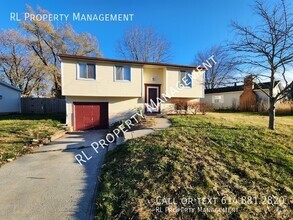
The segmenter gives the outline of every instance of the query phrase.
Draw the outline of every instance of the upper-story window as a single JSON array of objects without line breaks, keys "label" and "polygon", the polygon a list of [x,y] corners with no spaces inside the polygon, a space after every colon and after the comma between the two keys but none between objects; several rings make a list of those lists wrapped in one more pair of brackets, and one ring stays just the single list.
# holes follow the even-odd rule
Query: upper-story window
[{"label": "upper-story window", "polygon": [[96,77],[96,71],[95,64],[89,64],[83,63],[78,65],[78,79],[95,79]]},{"label": "upper-story window", "polygon": [[183,87],[188,88],[192,88],[192,72],[190,71],[180,71],[179,74],[179,86],[182,86],[183,84]]},{"label": "upper-story window", "polygon": [[115,80],[116,81],[131,81],[131,70],[130,66],[116,66],[115,69],[115,74],[114,72]]}]

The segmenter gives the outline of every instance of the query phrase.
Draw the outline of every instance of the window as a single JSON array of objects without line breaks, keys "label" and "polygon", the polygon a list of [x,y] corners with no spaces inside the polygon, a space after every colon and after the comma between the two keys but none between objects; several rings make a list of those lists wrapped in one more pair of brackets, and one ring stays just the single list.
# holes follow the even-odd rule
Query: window
[{"label": "window", "polygon": [[116,70],[114,76],[115,74],[115,81],[131,81],[131,68],[128,66],[116,66]]},{"label": "window", "polygon": [[95,79],[96,77],[96,72],[95,65],[93,64],[79,64],[78,73],[78,79]]},{"label": "window", "polygon": [[212,98],[212,103],[224,103],[224,96],[222,95],[214,95]]},{"label": "window", "polygon": [[179,74],[179,86],[183,85],[183,87],[188,88],[192,88],[192,73],[189,71],[180,71]]}]

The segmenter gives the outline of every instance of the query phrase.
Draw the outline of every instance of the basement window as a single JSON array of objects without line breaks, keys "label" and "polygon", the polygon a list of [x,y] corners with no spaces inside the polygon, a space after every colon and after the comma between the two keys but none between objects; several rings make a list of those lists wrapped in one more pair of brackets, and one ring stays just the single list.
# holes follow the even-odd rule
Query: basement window
[{"label": "basement window", "polygon": [[78,79],[95,79],[96,77],[96,71],[95,64],[79,64],[78,67]]}]

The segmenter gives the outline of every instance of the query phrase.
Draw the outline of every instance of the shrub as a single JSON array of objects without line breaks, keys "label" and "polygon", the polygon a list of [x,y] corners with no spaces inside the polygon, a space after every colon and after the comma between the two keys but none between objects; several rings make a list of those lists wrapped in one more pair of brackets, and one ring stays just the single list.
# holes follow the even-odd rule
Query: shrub
[{"label": "shrub", "polygon": [[196,113],[200,112],[204,115],[209,111],[213,111],[213,107],[207,103],[203,102],[191,102],[189,103],[188,104],[188,110],[193,114],[198,114]]},{"label": "shrub", "polygon": [[293,115],[293,101],[282,101],[284,102],[279,102],[281,103],[277,104],[276,108],[276,112],[277,114],[286,115]]},{"label": "shrub", "polygon": [[172,99],[172,103],[175,104],[175,108],[177,112],[178,113],[180,114],[185,113],[186,115],[187,111],[187,100],[183,99]]}]

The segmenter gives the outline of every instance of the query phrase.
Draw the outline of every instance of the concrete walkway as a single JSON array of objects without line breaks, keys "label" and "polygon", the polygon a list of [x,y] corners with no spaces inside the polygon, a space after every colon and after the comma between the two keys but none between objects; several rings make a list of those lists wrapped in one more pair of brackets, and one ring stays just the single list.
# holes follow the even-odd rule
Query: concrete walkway
[{"label": "concrete walkway", "polygon": [[[54,219],[92,219],[93,215],[95,194],[97,185],[97,178],[100,173],[100,168],[103,162],[107,149],[101,149],[98,154],[93,154],[93,149],[89,147],[92,142],[104,137],[105,131],[91,131],[87,132],[79,132],[68,134],[64,137],[57,140],[51,144],[40,148],[33,154],[26,155],[10,163],[6,164],[0,168],[0,219],[10,220],[29,220],[37,220],[42,219],[47,220]],[[82,166],[77,163],[74,156],[82,151],[92,155],[92,159]]]},{"label": "concrete walkway", "polygon": [[171,126],[171,124],[169,120],[165,118],[161,117],[154,117],[155,125],[149,128],[142,129],[128,132],[125,133],[125,140],[126,140],[143,136],[150,134],[157,131],[162,130]]}]

